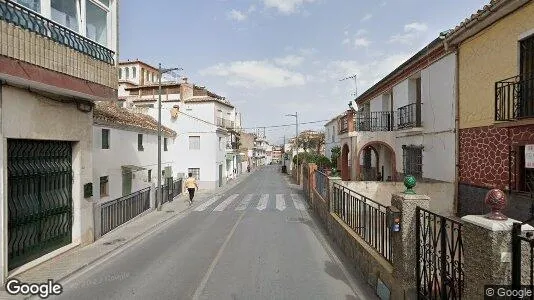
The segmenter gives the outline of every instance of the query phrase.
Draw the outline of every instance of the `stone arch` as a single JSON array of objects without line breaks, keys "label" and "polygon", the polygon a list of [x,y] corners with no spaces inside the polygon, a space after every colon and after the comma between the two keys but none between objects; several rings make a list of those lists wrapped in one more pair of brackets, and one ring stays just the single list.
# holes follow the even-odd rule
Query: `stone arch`
[{"label": "stone arch", "polygon": [[349,154],[350,150],[349,146],[345,143],[342,147],[341,156],[341,176],[343,181],[350,181],[350,172],[348,164],[349,158]]},{"label": "stone arch", "polygon": [[[396,158],[395,151],[388,143],[380,141],[372,141],[365,144],[358,151],[356,159],[356,172],[358,177],[361,177],[361,173],[362,171],[360,165],[360,158],[363,150],[367,148],[371,148],[375,152],[377,159],[377,169],[379,169],[379,163],[378,159],[379,155],[377,150],[375,146],[376,145],[384,146],[388,151],[390,159],[391,173],[392,180],[395,181],[398,179],[398,176],[396,168]],[[387,175],[383,174],[381,175],[387,178]]]}]

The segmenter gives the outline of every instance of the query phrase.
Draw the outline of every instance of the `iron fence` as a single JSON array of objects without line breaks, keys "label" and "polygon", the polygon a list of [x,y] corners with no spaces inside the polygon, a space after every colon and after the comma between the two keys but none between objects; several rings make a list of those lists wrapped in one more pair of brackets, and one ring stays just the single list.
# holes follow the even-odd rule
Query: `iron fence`
[{"label": "iron fence", "polygon": [[183,186],[183,179],[180,178],[180,179],[175,180],[173,183],[173,198],[174,198],[181,194]]},{"label": "iron fence", "polygon": [[495,83],[495,121],[509,121],[521,118],[534,117],[534,74],[524,74],[505,79]]},{"label": "iron fence", "polygon": [[337,183],[333,183],[333,196],[332,211],[339,217],[353,230],[381,255],[387,260],[391,262],[391,233],[388,224],[388,208],[356,192]]},{"label": "iron fence", "polygon": [[106,202],[101,205],[101,235],[103,235],[123,224],[150,208],[150,187],[144,189],[111,201]]},{"label": "iron fence", "polygon": [[43,17],[37,13],[21,5],[9,0],[0,0],[0,19],[50,39],[58,43],[85,54],[94,58],[112,65],[114,64],[114,52],[107,48],[53,21]]},{"label": "iron fence", "polygon": [[329,181],[328,176],[324,173],[318,170],[315,170],[315,175],[314,173],[315,181],[315,189],[321,196],[325,201],[328,201],[328,197]]},{"label": "iron fence", "polygon": [[461,223],[457,221],[421,208],[417,206],[416,211],[416,238],[417,242],[416,253],[417,265],[416,269],[417,283],[418,299],[461,299],[464,286],[463,257],[463,248],[461,231],[462,227]]},{"label": "iron fence", "polygon": [[421,103],[412,103],[398,108],[398,123],[397,125],[398,129],[410,128],[417,127],[421,126]]},{"label": "iron fence", "polygon": [[[515,290],[520,290],[522,286],[529,286],[532,288],[534,285],[534,232],[530,231],[523,231],[522,226],[533,219],[527,221],[522,223],[517,222],[513,224],[512,235],[512,265],[511,269],[512,275],[512,288]],[[527,299],[534,299],[533,294]]]}]

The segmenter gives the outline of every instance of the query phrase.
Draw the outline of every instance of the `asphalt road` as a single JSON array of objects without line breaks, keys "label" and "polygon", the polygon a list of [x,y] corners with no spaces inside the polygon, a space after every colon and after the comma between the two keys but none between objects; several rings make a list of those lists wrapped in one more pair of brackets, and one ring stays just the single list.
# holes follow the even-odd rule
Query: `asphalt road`
[{"label": "asphalt road", "polygon": [[[55,299],[263,299],[376,299],[369,287],[353,272],[353,268],[343,264],[344,258],[328,240],[315,218],[306,210],[304,198],[296,187],[288,184],[286,177],[279,173],[279,166],[269,166],[257,171],[218,198],[200,199],[184,217],[163,228],[158,232],[65,283],[63,294]],[[208,206],[202,203],[213,203]]]}]

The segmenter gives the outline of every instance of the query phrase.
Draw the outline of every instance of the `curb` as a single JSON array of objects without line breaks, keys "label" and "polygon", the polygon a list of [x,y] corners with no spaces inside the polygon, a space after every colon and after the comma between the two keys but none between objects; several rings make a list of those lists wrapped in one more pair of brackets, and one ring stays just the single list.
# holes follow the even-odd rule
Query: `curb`
[{"label": "curb", "polygon": [[[69,273],[57,280],[58,283],[65,281],[77,273],[81,272],[88,267],[95,264],[109,256],[111,256],[116,252],[124,249],[135,244],[137,242],[139,242],[145,238],[158,229],[158,227],[161,227],[174,220],[183,217],[182,213],[190,209],[192,207],[188,207],[176,213],[171,215],[167,218],[147,228],[147,229],[131,239],[90,261],[77,268],[73,271]],[[226,186],[222,187],[220,191],[216,191],[212,193],[207,194],[208,197],[222,193],[223,193],[241,183],[244,179],[248,177],[248,176],[242,176],[236,180]],[[31,297],[24,299],[33,299]],[[177,199],[173,201],[180,201]],[[181,195],[177,197],[179,199]],[[142,216],[150,214],[148,213]]]}]

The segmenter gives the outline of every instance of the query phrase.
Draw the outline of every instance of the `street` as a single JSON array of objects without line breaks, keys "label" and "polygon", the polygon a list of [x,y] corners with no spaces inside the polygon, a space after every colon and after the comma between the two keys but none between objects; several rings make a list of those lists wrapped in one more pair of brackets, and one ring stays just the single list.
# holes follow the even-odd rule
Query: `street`
[{"label": "street", "polygon": [[233,188],[220,195],[212,195],[194,204],[185,217],[176,221],[106,261],[63,283],[65,292],[58,299],[293,299],[375,299],[374,294],[363,280],[352,273],[354,269],[342,263],[344,257],[333,250],[322,230],[306,209],[307,205],[296,185],[291,185],[279,171],[280,166],[268,166],[258,170]]}]

